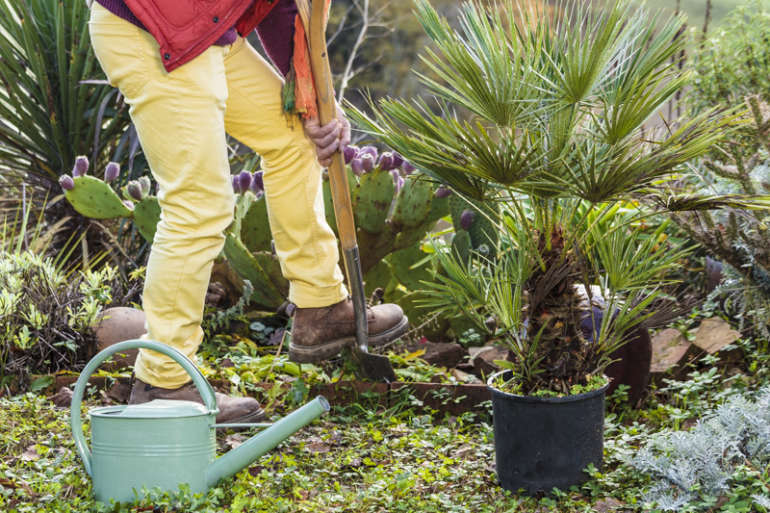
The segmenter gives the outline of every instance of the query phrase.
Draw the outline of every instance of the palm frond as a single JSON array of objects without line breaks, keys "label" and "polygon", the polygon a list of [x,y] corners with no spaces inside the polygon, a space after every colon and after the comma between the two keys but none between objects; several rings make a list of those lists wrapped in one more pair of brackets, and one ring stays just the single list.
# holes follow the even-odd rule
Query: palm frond
[{"label": "palm frond", "polygon": [[739,194],[717,195],[677,194],[666,195],[659,193],[647,197],[667,211],[673,212],[706,210],[729,209],[764,210],[770,209],[770,195],[753,195]]}]

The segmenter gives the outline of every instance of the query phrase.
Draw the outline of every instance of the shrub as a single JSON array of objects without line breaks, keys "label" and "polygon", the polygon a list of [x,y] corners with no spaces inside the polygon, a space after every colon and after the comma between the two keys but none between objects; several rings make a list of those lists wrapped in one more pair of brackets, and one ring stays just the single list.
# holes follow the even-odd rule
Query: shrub
[{"label": "shrub", "polygon": [[[749,122],[711,149],[705,158],[697,163],[696,170],[685,185],[691,191],[738,195],[767,194],[770,190],[770,144],[770,45],[770,13],[767,2],[752,1],[730,13],[723,29],[707,39],[694,55],[692,88],[686,99],[689,110],[694,116],[716,105],[745,108]],[[719,212],[679,212],[673,216],[675,221],[713,256],[731,268],[725,272],[727,283],[717,292],[724,302],[730,302],[735,309],[735,315],[763,336],[768,337],[766,310],[770,301],[770,241],[767,224],[768,212],[767,208],[747,210],[729,207]]]},{"label": "shrub", "polygon": [[[755,401],[740,395],[734,397],[705,417],[689,432],[682,431],[664,432],[653,435],[630,461],[633,467],[653,477],[653,483],[644,500],[655,503],[662,510],[681,511],[685,505],[699,501],[703,502],[729,492],[734,481],[741,479],[742,467],[765,468],[770,464],[770,388],[764,388]],[[767,508],[769,492],[767,485],[759,485],[753,499],[759,505]]]},{"label": "shrub", "polygon": [[123,289],[116,270],[108,265],[99,269],[67,273],[56,265],[54,261],[29,251],[12,252],[2,251],[0,255],[0,386],[24,389],[28,384],[30,375],[77,368],[95,352],[95,340],[90,328],[103,308]]}]

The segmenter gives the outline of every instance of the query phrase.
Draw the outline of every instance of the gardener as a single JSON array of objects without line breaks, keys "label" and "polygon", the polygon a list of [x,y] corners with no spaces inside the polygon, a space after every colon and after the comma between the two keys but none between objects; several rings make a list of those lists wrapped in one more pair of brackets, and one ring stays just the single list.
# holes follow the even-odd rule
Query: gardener
[{"label": "gardener", "polygon": [[[161,213],[148,262],[142,299],[147,331],[143,338],[162,341],[192,358],[203,339],[201,324],[205,297],[214,259],[224,247],[223,231],[233,219],[234,195],[231,184],[225,132],[261,154],[270,225],[283,274],[290,282],[289,300],[296,305],[291,345],[302,349],[303,361],[314,362],[333,356],[355,339],[354,313],[338,264],[337,240],[325,220],[321,183],[321,166],[330,163],[331,155],[350,142],[350,126],[338,108],[338,118],[322,127],[314,115],[304,120],[302,127],[283,111],[281,96],[283,79],[243,38],[255,28],[269,57],[284,76],[292,69],[292,57],[297,9],[293,0],[177,0],[88,0],[91,4],[90,33],[94,51],[111,84],[121,89],[152,173],[157,182]],[[201,400],[182,367],[156,352],[142,350],[137,358],[130,404],[159,399]],[[407,321],[398,305],[384,304],[368,309],[370,344],[377,345],[395,339],[407,330]],[[217,395],[220,422],[245,422],[263,415],[256,400]]]}]

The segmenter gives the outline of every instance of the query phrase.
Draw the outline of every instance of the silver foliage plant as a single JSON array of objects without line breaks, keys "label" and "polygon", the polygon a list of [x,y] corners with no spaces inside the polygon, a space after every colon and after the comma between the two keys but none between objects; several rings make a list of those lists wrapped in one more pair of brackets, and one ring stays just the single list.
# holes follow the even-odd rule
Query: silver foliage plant
[{"label": "silver foliage plant", "polygon": [[[654,482],[643,498],[645,502],[656,504],[657,508],[668,511],[679,510],[690,502],[710,496],[716,497],[729,491],[732,476],[739,466],[748,464],[756,468],[763,468],[770,463],[770,387],[766,387],[759,392],[755,402],[742,395],[734,396],[700,421],[689,431],[662,432],[651,436],[646,444],[627,462],[641,472],[651,476]],[[770,504],[770,496],[755,495],[751,498],[760,506],[767,508]]]}]

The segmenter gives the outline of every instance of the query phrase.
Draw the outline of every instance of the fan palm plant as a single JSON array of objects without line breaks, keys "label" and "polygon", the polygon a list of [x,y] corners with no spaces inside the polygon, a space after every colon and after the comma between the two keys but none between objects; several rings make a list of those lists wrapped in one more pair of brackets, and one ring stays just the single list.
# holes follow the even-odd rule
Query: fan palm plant
[{"label": "fan palm plant", "polygon": [[[656,130],[652,122],[661,108],[688,80],[672,60],[685,43],[677,36],[682,19],[659,20],[631,7],[628,0],[612,0],[608,3],[560,1],[543,10],[519,9],[512,3],[487,5],[471,2],[462,5],[456,30],[424,0],[416,0],[416,14],[434,44],[421,58],[428,69],[418,77],[435,98],[435,103],[382,99],[371,114],[352,108],[353,119],[426,173],[469,200],[502,203],[502,215],[496,221],[503,235],[495,259],[462,259],[450,253],[436,252],[441,265],[429,304],[435,308],[464,311],[480,322],[492,314],[512,351],[516,390],[526,394],[545,389],[564,394],[599,373],[609,362],[608,354],[625,342],[629,330],[650,315],[650,307],[660,295],[665,274],[685,253],[660,242],[662,231],[645,229],[641,220],[653,210],[714,208],[725,204],[759,206],[757,198],[680,196],[672,188],[686,168],[682,165],[701,155],[742,122],[742,114],[714,109]],[[592,289],[600,291],[605,303],[599,309],[584,305],[576,291],[582,286],[590,299]]]}]

